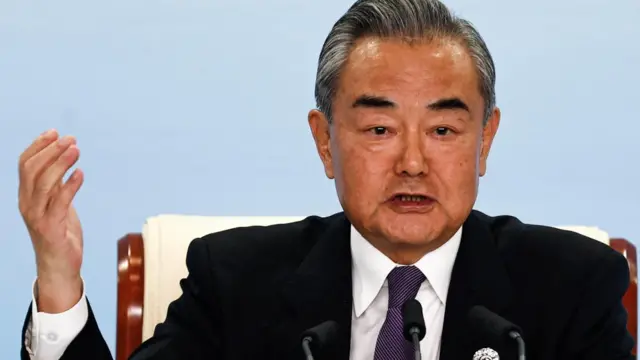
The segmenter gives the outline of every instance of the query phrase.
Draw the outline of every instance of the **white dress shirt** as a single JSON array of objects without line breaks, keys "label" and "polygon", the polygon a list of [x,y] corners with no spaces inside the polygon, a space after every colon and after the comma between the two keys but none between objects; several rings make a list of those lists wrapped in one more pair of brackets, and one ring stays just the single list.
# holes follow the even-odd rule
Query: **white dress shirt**
[{"label": "white dress shirt", "polygon": [[[350,359],[355,360],[373,360],[378,335],[386,318],[388,306],[388,288],[386,278],[393,268],[401,265],[396,264],[374,247],[366,240],[352,226],[351,233],[351,248],[353,263],[353,306]],[[421,303],[426,327],[426,336],[421,342],[422,360],[439,360],[440,343],[444,321],[445,307],[453,266],[460,245],[462,228],[451,239],[437,249],[427,254],[414,264],[426,277],[415,298]]]},{"label": "white dress shirt", "polygon": [[[388,290],[386,278],[390,271],[397,265],[374,247],[352,227],[351,232],[351,248],[353,263],[353,302],[350,360],[373,360],[378,335],[386,317],[388,305]],[[450,240],[439,248],[427,254],[414,265],[422,271],[426,278],[415,297],[422,304],[427,333],[421,344],[422,360],[439,360],[440,342],[444,319],[446,299],[453,266],[461,240],[461,228]],[[59,314],[49,314],[38,311],[36,303],[37,289],[34,281],[31,319],[25,335],[25,345],[31,360],[59,360],[66,349],[88,321],[88,306],[84,291],[84,283],[82,297],[76,305],[67,311]]]}]

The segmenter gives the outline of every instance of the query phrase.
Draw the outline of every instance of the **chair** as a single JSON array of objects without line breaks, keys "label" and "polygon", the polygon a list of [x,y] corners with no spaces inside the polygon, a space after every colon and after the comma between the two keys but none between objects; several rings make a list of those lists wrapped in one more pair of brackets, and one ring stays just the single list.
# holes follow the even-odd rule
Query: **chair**
[{"label": "chair", "polygon": [[[185,262],[188,245],[193,239],[207,234],[241,226],[264,225],[293,222],[303,218],[301,217],[215,217],[177,215],[161,215],[147,219],[143,227],[142,233],[129,233],[118,241],[118,279],[116,360],[125,360],[145,340],[152,336],[155,326],[164,320],[169,303],[181,295],[179,280],[187,276],[187,271]],[[577,232],[608,244],[626,257],[629,262],[631,274],[631,284],[622,301],[629,314],[628,330],[637,338],[637,281],[636,248],[625,239],[609,239],[608,233],[592,227],[559,227]]]},{"label": "chair", "polygon": [[160,215],[146,220],[141,233],[129,233],[118,241],[118,264],[116,360],[126,360],[133,351],[144,341],[152,336],[155,326],[164,320],[169,303],[181,296],[180,280],[188,275],[185,260],[189,243],[194,239],[211,233],[237,227],[259,225],[270,225],[298,221],[303,217],[215,217],[176,215]]}]

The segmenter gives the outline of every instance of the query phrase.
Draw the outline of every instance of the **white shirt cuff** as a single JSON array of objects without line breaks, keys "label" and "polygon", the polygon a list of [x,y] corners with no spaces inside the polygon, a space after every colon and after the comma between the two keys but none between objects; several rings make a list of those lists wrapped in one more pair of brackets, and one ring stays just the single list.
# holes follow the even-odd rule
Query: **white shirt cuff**
[{"label": "white shirt cuff", "polygon": [[88,305],[86,300],[83,280],[83,292],[79,301],[70,309],[62,313],[54,314],[50,314],[42,312],[38,312],[37,305],[37,278],[33,285],[32,305],[31,318],[28,325],[25,336],[25,346],[30,356],[30,360],[59,360],[62,356],[67,348],[84,327],[88,319]]}]

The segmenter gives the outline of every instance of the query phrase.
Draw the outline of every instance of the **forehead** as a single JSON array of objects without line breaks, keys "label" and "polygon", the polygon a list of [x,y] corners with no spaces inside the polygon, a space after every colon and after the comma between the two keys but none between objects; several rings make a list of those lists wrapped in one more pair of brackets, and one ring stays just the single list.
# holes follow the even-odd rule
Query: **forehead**
[{"label": "forehead", "polygon": [[420,97],[421,101],[452,96],[464,97],[470,102],[479,98],[482,103],[477,74],[472,60],[465,46],[458,41],[450,39],[436,39],[429,41],[407,41],[396,38],[386,39],[375,37],[367,37],[358,40],[354,45],[342,70],[337,95],[346,97],[359,96],[363,93],[373,93],[377,95],[398,95],[411,98]]}]

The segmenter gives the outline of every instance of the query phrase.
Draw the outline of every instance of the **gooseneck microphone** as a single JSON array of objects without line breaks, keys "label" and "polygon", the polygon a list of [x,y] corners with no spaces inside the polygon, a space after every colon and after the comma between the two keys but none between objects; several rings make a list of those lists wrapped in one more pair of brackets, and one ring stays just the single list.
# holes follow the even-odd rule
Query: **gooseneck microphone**
[{"label": "gooseneck microphone", "polygon": [[328,320],[307,330],[302,333],[302,347],[307,360],[314,360],[313,351],[317,351],[331,342],[338,332],[338,324],[334,321]]},{"label": "gooseneck microphone", "polygon": [[483,306],[474,306],[469,313],[469,317],[471,325],[484,334],[492,341],[502,343],[515,340],[517,342],[518,350],[518,360],[526,360],[525,343],[522,335],[522,331],[519,327]]},{"label": "gooseneck microphone", "polygon": [[420,302],[414,299],[411,299],[404,303],[402,311],[403,313],[403,334],[406,340],[413,343],[414,348],[415,360],[421,360],[420,341],[425,337],[426,329],[422,309]]}]

